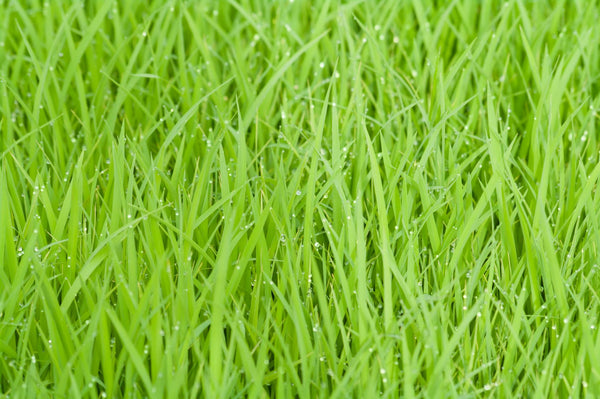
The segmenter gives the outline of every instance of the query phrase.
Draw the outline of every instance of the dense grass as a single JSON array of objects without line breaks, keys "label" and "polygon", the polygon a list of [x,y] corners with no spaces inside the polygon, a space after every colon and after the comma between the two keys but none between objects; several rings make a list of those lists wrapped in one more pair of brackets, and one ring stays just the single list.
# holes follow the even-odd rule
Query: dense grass
[{"label": "dense grass", "polygon": [[600,216],[598,111],[600,107],[600,6],[593,1],[336,1],[99,1],[0,1],[0,392],[11,397],[350,397],[600,396],[599,277]]}]

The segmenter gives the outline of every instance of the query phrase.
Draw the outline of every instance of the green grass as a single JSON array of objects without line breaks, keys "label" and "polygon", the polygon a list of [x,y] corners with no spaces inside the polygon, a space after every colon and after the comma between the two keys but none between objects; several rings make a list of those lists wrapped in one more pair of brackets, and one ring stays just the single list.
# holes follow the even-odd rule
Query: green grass
[{"label": "green grass", "polygon": [[243,0],[213,1],[0,1],[0,247],[0,393],[12,398],[261,397],[561,397],[600,396],[599,276],[600,262],[600,131],[600,5],[593,1],[358,0],[289,1]]}]

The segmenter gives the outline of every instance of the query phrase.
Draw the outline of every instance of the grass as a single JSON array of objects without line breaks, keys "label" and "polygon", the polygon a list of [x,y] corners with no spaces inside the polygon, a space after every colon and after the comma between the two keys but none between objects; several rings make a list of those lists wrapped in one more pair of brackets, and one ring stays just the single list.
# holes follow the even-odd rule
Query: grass
[{"label": "grass", "polygon": [[600,138],[598,130],[600,103],[600,5],[589,1],[348,1],[106,1],[68,2],[0,0],[0,327],[0,392],[7,397],[304,397],[600,397],[599,275],[600,215]]}]

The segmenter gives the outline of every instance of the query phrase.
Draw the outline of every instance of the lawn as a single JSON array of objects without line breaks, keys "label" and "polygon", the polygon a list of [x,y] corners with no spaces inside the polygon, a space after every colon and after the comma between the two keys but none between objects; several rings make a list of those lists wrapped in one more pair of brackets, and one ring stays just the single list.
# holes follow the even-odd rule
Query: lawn
[{"label": "lawn", "polygon": [[437,1],[433,0],[210,0],[100,0],[80,1],[0,0],[0,395],[13,398],[136,398],[140,397],[276,398],[600,397],[600,191],[600,2],[584,0]]}]

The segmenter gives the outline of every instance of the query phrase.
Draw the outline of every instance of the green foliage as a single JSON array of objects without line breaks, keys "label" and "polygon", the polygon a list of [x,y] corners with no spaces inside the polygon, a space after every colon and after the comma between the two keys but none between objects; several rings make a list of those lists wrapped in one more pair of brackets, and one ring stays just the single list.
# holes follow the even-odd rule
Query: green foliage
[{"label": "green foliage", "polygon": [[600,396],[599,276],[600,216],[600,138],[598,128],[600,104],[600,6],[589,1],[363,0],[283,1],[249,0],[205,1],[0,1],[0,279],[0,392],[11,397],[359,397]]}]

